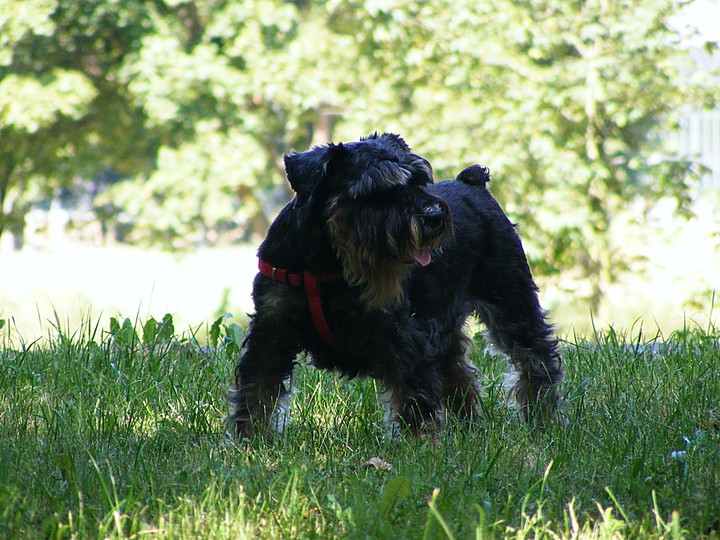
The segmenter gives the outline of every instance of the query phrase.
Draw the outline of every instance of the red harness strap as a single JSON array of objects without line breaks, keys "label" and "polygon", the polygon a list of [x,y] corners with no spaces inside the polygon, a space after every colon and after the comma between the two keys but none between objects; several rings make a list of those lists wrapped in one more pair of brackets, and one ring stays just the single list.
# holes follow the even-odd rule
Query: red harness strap
[{"label": "red harness strap", "polygon": [[325,343],[335,351],[340,351],[337,343],[327,324],[322,306],[322,301],[318,285],[319,283],[340,281],[343,277],[341,272],[322,274],[313,274],[308,272],[300,273],[292,273],[285,269],[275,267],[263,260],[259,260],[259,270],[265,276],[275,281],[293,286],[299,286],[304,284],[311,316],[316,330]]}]

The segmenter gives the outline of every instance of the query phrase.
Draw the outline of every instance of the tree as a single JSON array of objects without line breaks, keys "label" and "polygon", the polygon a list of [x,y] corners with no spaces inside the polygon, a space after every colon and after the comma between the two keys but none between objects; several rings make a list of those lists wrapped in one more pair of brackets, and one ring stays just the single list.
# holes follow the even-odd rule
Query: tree
[{"label": "tree", "polygon": [[142,106],[151,128],[166,133],[155,171],[150,176],[134,178],[112,190],[107,196],[122,202],[136,226],[134,239],[179,247],[207,244],[212,231],[247,235],[264,231],[277,202],[269,201],[269,210],[263,206],[262,191],[280,187],[280,201],[290,196],[284,179],[282,155],[292,149],[328,142],[336,119],[344,115],[340,108],[354,92],[365,93],[359,74],[346,68],[360,57],[354,38],[333,33],[327,24],[327,12],[323,3],[285,3],[262,0],[249,0],[242,2],[188,2],[181,4],[194,13],[194,33],[186,33],[187,23],[175,13],[165,17],[143,36],[141,49],[126,58],[120,75],[137,105]]},{"label": "tree", "polygon": [[[522,3],[506,0],[482,6],[470,1],[408,4],[400,1],[379,3],[369,0],[356,3],[346,14],[347,27],[358,29],[367,51],[386,65],[382,72],[396,85],[406,104],[399,117],[443,175],[455,173],[459,164],[483,159],[494,170],[497,181],[493,187],[511,215],[523,222],[523,234],[537,272],[546,275],[570,270],[591,283],[590,304],[597,309],[604,288],[626,268],[621,240],[612,235],[616,218],[633,204],[651,205],[662,197],[675,197],[680,211],[688,212],[691,163],[662,157],[659,134],[671,131],[682,111],[693,104],[711,106],[717,102],[717,87],[690,78],[681,70],[693,64],[681,36],[671,25],[671,20],[684,3],[668,0],[608,2],[604,1],[538,0]],[[431,130],[418,123],[417,119],[432,125]]]},{"label": "tree", "polygon": [[120,59],[135,47],[148,15],[141,0],[119,4],[96,1],[57,2],[52,0],[3,0],[0,33],[0,234],[9,227],[16,233],[23,227],[24,214],[39,198],[53,196],[62,186],[70,186],[78,179],[89,178],[106,169],[133,174],[150,164],[155,144],[152,135],[143,131],[142,115],[127,102],[115,73]]},{"label": "tree", "polygon": [[[22,2],[33,14],[32,25],[20,13],[19,2],[5,2],[15,7],[1,35],[3,65],[0,84],[17,84],[19,76],[45,88],[53,73],[76,77],[78,92],[64,96],[75,105],[49,100],[56,108],[39,123],[44,147],[4,143],[0,166],[12,169],[5,186],[40,186],[41,176],[48,186],[110,168],[127,175],[97,202],[123,213],[134,225],[132,239],[180,248],[261,232],[279,203],[289,197],[282,170],[282,154],[332,140],[350,140],[377,130],[398,131],[434,165],[438,178],[449,177],[478,160],[490,166],[496,180],[492,188],[513,218],[522,222],[522,231],[536,274],[574,276],[593,284],[587,295],[596,308],[604,289],[628,264],[621,245],[612,235],[618,217],[630,206],[647,206],[664,197],[675,197],[682,212],[687,210],[691,164],[663,157],[658,135],[672,128],[684,106],[717,104],[717,86],[689,77],[690,56],[671,20],[685,2],[681,0],[569,0],[479,3],[472,0],[412,2],[405,0],[293,0],[168,0],[112,2],[84,0]],[[15,141],[33,134],[10,116],[4,104],[0,124]],[[21,98],[28,108],[36,100]]]},{"label": "tree", "polygon": [[[163,147],[159,151],[156,170],[145,179],[119,183],[97,201],[101,204],[113,204],[133,217],[133,229],[130,235],[130,240],[150,244],[160,244],[168,248],[181,249],[218,244],[223,241],[244,239],[252,220],[264,215],[254,191],[257,186],[257,172],[266,166],[263,150],[252,137],[236,130],[230,130],[226,133],[219,132],[211,124],[206,131],[200,126],[192,139],[175,148]],[[267,222],[255,225],[256,230],[267,228]]]},{"label": "tree", "polygon": [[685,107],[712,97],[681,74],[680,69],[690,59],[671,23],[671,17],[678,11],[679,3],[665,0],[646,2],[628,0],[621,2],[538,1],[522,4],[502,2],[497,7],[513,24],[497,19],[495,31],[505,44],[505,63],[511,67],[503,126],[502,149],[513,148],[516,160],[503,171],[523,180],[513,188],[522,204],[510,205],[528,224],[530,241],[541,258],[545,273],[574,267],[591,282],[590,304],[597,309],[604,287],[613,282],[626,267],[622,254],[622,239],[612,234],[615,219],[634,203],[652,204],[662,197],[675,197],[680,210],[688,212],[690,163],[675,159],[652,160],[658,154],[657,135],[670,131]]}]

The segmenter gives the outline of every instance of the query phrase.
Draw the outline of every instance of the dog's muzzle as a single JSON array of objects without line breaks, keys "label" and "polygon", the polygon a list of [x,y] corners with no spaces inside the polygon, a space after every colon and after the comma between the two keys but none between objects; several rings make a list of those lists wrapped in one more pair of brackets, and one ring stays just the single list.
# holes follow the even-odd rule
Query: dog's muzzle
[{"label": "dog's muzzle", "polygon": [[431,252],[440,242],[445,235],[449,230],[449,212],[446,206],[441,202],[432,202],[423,207],[422,212],[415,216],[416,222],[419,228],[419,232],[421,236],[417,239],[419,243],[418,249],[409,255],[412,261],[421,266],[427,266],[432,261]]},{"label": "dog's muzzle", "polygon": [[423,208],[423,213],[418,216],[422,226],[426,232],[433,232],[445,227],[447,222],[447,210],[441,203],[434,203]]}]

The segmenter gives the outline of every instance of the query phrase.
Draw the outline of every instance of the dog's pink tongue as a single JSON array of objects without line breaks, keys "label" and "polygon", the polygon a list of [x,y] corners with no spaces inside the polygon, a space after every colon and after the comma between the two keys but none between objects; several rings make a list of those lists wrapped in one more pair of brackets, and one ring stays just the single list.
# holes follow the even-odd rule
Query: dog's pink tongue
[{"label": "dog's pink tongue", "polygon": [[428,265],[431,261],[431,256],[429,251],[427,248],[423,248],[413,256],[413,260],[423,267]]}]

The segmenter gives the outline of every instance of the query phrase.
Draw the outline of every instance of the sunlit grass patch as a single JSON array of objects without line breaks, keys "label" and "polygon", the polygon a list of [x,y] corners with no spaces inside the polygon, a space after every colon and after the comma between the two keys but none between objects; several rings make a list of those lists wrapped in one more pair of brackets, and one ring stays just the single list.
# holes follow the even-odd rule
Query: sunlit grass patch
[{"label": "sunlit grass patch", "polygon": [[443,538],[447,537],[676,538],[718,535],[720,508],[720,349],[718,329],[692,327],[664,338],[620,331],[598,332],[592,340],[577,339],[565,345],[564,364],[567,374],[564,390],[568,423],[538,434],[520,423],[506,403],[501,387],[504,362],[486,356],[481,345],[472,353],[487,386],[479,424],[472,427],[451,419],[435,437],[415,440],[388,436],[376,382],[365,380],[350,381],[300,365],[295,372],[291,422],[270,440],[236,441],[227,435],[225,400],[243,331],[220,318],[203,331],[208,343],[198,344],[193,331],[178,332],[171,317],[155,320],[90,321],[72,332],[59,327],[55,338],[41,343],[23,342],[5,326],[0,335],[0,536],[208,538],[352,537]]}]

